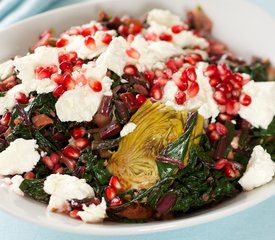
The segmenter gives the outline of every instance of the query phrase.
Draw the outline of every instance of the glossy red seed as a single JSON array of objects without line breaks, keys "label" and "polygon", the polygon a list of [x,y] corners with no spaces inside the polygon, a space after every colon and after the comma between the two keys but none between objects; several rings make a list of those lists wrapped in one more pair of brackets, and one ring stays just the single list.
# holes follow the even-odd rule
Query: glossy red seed
[{"label": "glossy red seed", "polygon": [[26,172],[24,175],[24,179],[26,179],[31,180],[35,178],[35,174],[32,172]]},{"label": "glossy red seed", "polygon": [[172,32],[175,34],[177,34],[185,30],[185,29],[186,28],[181,25],[173,25],[171,28]]},{"label": "glossy red seed", "polygon": [[161,88],[157,86],[154,86],[151,90],[150,94],[152,95],[150,96],[156,100],[158,100],[162,99],[163,94]]},{"label": "glossy red seed", "polygon": [[229,163],[227,163],[224,167],[223,169],[224,171],[225,176],[229,178],[235,178],[236,176],[234,169],[233,169],[231,164]]},{"label": "glossy red seed", "polygon": [[70,211],[69,216],[72,218],[77,219],[81,219],[79,215],[78,217],[78,214],[80,210],[75,209],[75,210]]},{"label": "glossy red seed", "polygon": [[69,157],[67,158],[78,159],[80,156],[80,151],[74,147],[69,145],[70,146],[65,147],[62,152],[63,152],[64,156]]},{"label": "glossy red seed", "polygon": [[244,106],[249,106],[251,104],[252,100],[250,96],[246,94],[242,94],[240,97],[240,103]]},{"label": "glossy red seed", "polygon": [[54,97],[60,97],[66,90],[66,88],[62,85],[60,85],[56,87],[52,93]]},{"label": "glossy red seed", "polygon": [[173,59],[168,59],[166,62],[166,66],[173,71],[174,74],[177,70],[178,72],[178,68],[175,60]]},{"label": "glossy red seed", "polygon": [[102,41],[102,42],[108,45],[112,40],[112,35],[111,35],[107,33],[103,36]]},{"label": "glossy red seed", "polygon": [[94,38],[89,36],[85,38],[84,42],[87,48],[91,49],[89,50],[94,50],[96,48],[96,44]]},{"label": "glossy red seed", "polygon": [[230,72],[230,71],[226,65],[227,64],[219,64],[217,67],[218,73],[219,71],[220,76],[226,77]]},{"label": "glossy red seed", "polygon": [[153,33],[145,33],[144,37],[146,41],[156,41],[157,39],[157,34]]},{"label": "glossy red seed", "polygon": [[124,74],[131,76],[137,76],[138,70],[136,67],[137,66],[131,65],[126,65],[124,68]]},{"label": "glossy red seed", "polygon": [[58,164],[58,163],[60,159],[60,155],[56,153],[51,153],[50,156],[51,161],[55,164],[54,165]]},{"label": "glossy red seed", "polygon": [[86,129],[83,127],[75,127],[72,131],[72,137],[75,139],[81,138],[85,136],[84,135],[86,134]]},{"label": "glossy red seed", "polygon": [[8,126],[11,118],[11,113],[9,112],[5,112],[2,117],[0,123],[2,124],[0,125]]},{"label": "glossy red seed", "polygon": [[12,88],[16,85],[17,85],[17,83],[16,79],[14,75],[11,76],[1,82],[1,84],[4,88],[3,92],[4,91],[7,89],[8,90]]},{"label": "glossy red seed", "polygon": [[43,158],[42,156],[42,161],[49,169],[53,169],[54,165],[54,164],[50,158],[49,156],[44,156]]},{"label": "glossy red seed", "polygon": [[128,56],[129,57],[135,59],[139,59],[140,57],[140,53],[135,49],[131,47],[127,49],[126,48],[126,53]]},{"label": "glossy red seed", "polygon": [[218,134],[222,136],[227,134],[228,131],[226,127],[222,124],[218,122],[214,125],[216,125],[216,130]]},{"label": "glossy red seed", "polygon": [[109,181],[109,186],[110,186],[116,189],[117,190],[121,190],[122,188],[122,186],[120,182],[119,181],[118,177],[114,176],[112,176]]},{"label": "glossy red seed", "polygon": [[77,149],[82,150],[83,150],[90,145],[90,143],[89,139],[85,138],[77,138],[76,140],[75,138],[74,144]]},{"label": "glossy red seed", "polygon": [[50,78],[51,74],[51,73],[47,68],[39,67],[34,70],[34,71],[36,79],[37,79],[41,80],[46,78]]},{"label": "glossy red seed", "polygon": [[74,89],[76,84],[74,80],[71,75],[72,74],[67,73],[63,75],[63,86],[67,89],[65,90],[70,90]]},{"label": "glossy red seed", "polygon": [[168,80],[165,78],[158,78],[158,79],[154,81],[154,86],[156,87],[160,87],[161,88],[165,86],[167,84]]},{"label": "glossy red seed", "polygon": [[101,82],[93,79],[89,79],[88,82],[89,85],[92,90],[96,92],[100,92],[102,90],[102,86]]},{"label": "glossy red seed", "polygon": [[188,89],[187,92],[190,98],[192,98],[196,96],[198,94],[199,90],[199,86],[197,82],[192,82],[192,83]]},{"label": "glossy red seed", "polygon": [[208,135],[208,136],[211,141],[217,141],[220,137],[220,135],[215,131],[211,131],[213,132],[209,132]]},{"label": "glossy red seed", "polygon": [[173,38],[172,35],[165,33],[163,33],[159,35],[159,39],[163,41],[168,41],[168,42],[172,41]]},{"label": "glossy red seed", "polygon": [[240,103],[236,101],[233,100],[229,100],[226,104],[226,113],[230,115],[237,115],[240,109]]},{"label": "glossy red seed", "polygon": [[55,173],[63,174],[64,170],[64,169],[60,164],[56,164],[52,170],[52,173],[57,174]]},{"label": "glossy red seed", "polygon": [[216,102],[221,105],[225,105],[227,101],[225,95],[222,91],[215,91],[213,95],[213,97]]},{"label": "glossy red seed", "polygon": [[217,75],[219,75],[218,69],[217,69],[216,65],[213,64],[209,66],[205,69],[204,74],[205,76],[210,77],[217,77]]},{"label": "glossy red seed", "polygon": [[149,70],[145,70],[143,74],[144,77],[147,81],[152,82],[155,78],[155,73],[153,71]]},{"label": "glossy red seed", "polygon": [[108,188],[107,186],[105,190],[105,194],[107,198],[107,199],[111,201],[116,195],[116,191],[115,188],[111,187],[113,186],[108,186]]},{"label": "glossy red seed", "polygon": [[136,96],[136,100],[141,104],[143,104],[147,99],[144,95],[140,94],[137,94]]},{"label": "glossy red seed", "polygon": [[69,42],[67,39],[63,38],[59,38],[56,42],[56,46],[57,48],[61,48],[67,45]]},{"label": "glossy red seed", "polygon": [[62,72],[64,73],[68,72],[72,72],[73,71],[73,67],[71,62],[64,61],[59,65],[61,66],[59,66]]},{"label": "glossy red seed", "polygon": [[69,61],[73,63],[76,63],[74,62],[78,59],[78,55],[77,52],[71,51],[72,52],[68,52],[67,55],[66,53],[68,60]]},{"label": "glossy red seed", "polygon": [[126,36],[129,34],[129,30],[127,26],[123,25],[120,25],[118,28],[118,32],[121,34],[119,35]]},{"label": "glossy red seed", "polygon": [[218,117],[219,120],[222,121],[231,121],[233,119],[232,116],[225,113],[220,113]]},{"label": "glossy red seed", "polygon": [[20,92],[16,92],[14,96],[16,101],[20,104],[27,104],[29,101],[27,97],[24,93]]},{"label": "glossy red seed", "polygon": [[182,91],[186,91],[188,88],[188,82],[181,77],[182,78],[179,78],[175,79],[175,83],[180,90]]},{"label": "glossy red seed", "polygon": [[228,160],[226,159],[221,159],[217,161],[215,165],[214,169],[219,170],[223,168],[224,168],[224,167],[228,162]]},{"label": "glossy red seed", "polygon": [[208,126],[208,131],[212,131],[216,130],[216,124],[214,123],[210,123]]},{"label": "glossy red seed", "polygon": [[220,81],[219,78],[215,77],[211,77],[209,80],[210,85],[213,87],[217,86],[218,85]]},{"label": "glossy red seed", "polygon": [[60,158],[61,162],[62,162],[67,166],[70,171],[73,171],[75,169],[76,165],[76,161],[73,159],[67,157],[63,155],[61,155],[61,160]]},{"label": "glossy red seed", "polygon": [[236,98],[240,97],[241,93],[241,89],[233,89],[231,92],[232,96]]},{"label": "glossy red seed", "polygon": [[113,198],[110,203],[111,208],[112,207],[119,206],[123,204],[123,202],[121,198],[117,196],[118,197]]},{"label": "glossy red seed", "polygon": [[186,96],[185,92],[179,90],[175,95],[175,100],[178,105],[183,105],[186,101]]},{"label": "glossy red seed", "polygon": [[80,86],[82,86],[86,85],[88,81],[84,75],[83,74],[79,74],[75,80],[75,83]]},{"label": "glossy red seed", "polygon": [[196,81],[197,77],[196,72],[194,67],[190,67],[185,70],[187,78],[188,78],[188,80],[193,82]]},{"label": "glossy red seed", "polygon": [[131,23],[129,26],[129,33],[132,34],[136,35],[137,34],[141,32],[142,30],[142,24],[141,22],[137,22],[135,23]]},{"label": "glossy red seed", "polygon": [[59,85],[63,83],[63,76],[61,74],[55,73],[53,74],[52,74],[50,78],[51,78],[51,80],[55,82]]}]

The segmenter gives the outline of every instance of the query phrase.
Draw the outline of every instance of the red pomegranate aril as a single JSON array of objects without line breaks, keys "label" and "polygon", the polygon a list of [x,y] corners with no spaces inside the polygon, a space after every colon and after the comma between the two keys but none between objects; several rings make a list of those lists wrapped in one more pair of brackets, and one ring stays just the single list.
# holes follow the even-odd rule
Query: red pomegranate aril
[{"label": "red pomegranate aril", "polygon": [[154,100],[158,100],[162,99],[163,94],[161,88],[157,86],[154,86],[151,90],[150,94],[152,98],[156,99]]},{"label": "red pomegranate aril", "polygon": [[67,158],[78,159],[80,156],[80,151],[74,147],[69,145],[70,146],[65,147],[62,152],[63,152],[64,156],[69,157]]},{"label": "red pomegranate aril", "polygon": [[216,124],[214,123],[210,123],[208,126],[208,131],[211,131],[209,132],[216,130]]},{"label": "red pomegranate aril", "polygon": [[129,30],[127,26],[123,25],[120,25],[118,28],[118,32],[121,34],[119,35],[126,36],[129,34]]},{"label": "red pomegranate aril", "polygon": [[211,77],[209,80],[209,82],[212,87],[216,87],[220,82],[219,78],[215,77]]},{"label": "red pomegranate aril", "polygon": [[237,73],[233,73],[233,76],[234,80],[240,83],[244,82],[243,81],[243,78],[241,74]]},{"label": "red pomegranate aril", "polygon": [[75,138],[74,145],[75,145],[77,149],[82,150],[83,150],[90,145],[90,143],[89,139],[85,138],[77,138],[76,140]]},{"label": "red pomegranate aril", "polygon": [[112,35],[111,35],[107,33],[103,36],[102,41],[102,42],[108,45],[112,40]]},{"label": "red pomegranate aril", "polygon": [[92,90],[96,92],[100,92],[102,90],[102,86],[101,82],[93,79],[89,79],[88,82],[89,85]]},{"label": "red pomegranate aril", "polygon": [[71,90],[74,89],[76,84],[74,80],[70,74],[68,73],[67,73],[63,75],[63,85],[67,90]]},{"label": "red pomegranate aril", "polygon": [[75,209],[75,210],[70,211],[69,216],[72,218],[77,219],[81,219],[79,215],[78,217],[78,214],[80,210]]},{"label": "red pomegranate aril", "polygon": [[232,84],[231,83],[227,83],[226,86],[228,92],[231,92],[234,88]]},{"label": "red pomegranate aril", "polygon": [[57,164],[57,166],[56,164],[52,170],[52,173],[57,174],[55,173],[63,174],[64,170],[64,168],[59,164]]},{"label": "red pomegranate aril", "polygon": [[163,41],[168,41],[168,42],[172,41],[173,38],[172,35],[165,33],[163,33],[159,35],[159,39]]},{"label": "red pomegranate aril", "polygon": [[175,100],[178,105],[183,105],[186,101],[186,96],[185,92],[179,90],[175,95]]},{"label": "red pomegranate aril", "polygon": [[182,78],[177,78],[179,79],[175,79],[175,82],[178,88],[182,91],[186,91],[188,88],[188,82]]},{"label": "red pomegranate aril", "polygon": [[246,94],[242,94],[240,97],[240,103],[244,106],[249,106],[251,104],[252,100],[250,96]]},{"label": "red pomegranate aril", "polygon": [[155,72],[155,76],[158,78],[167,78],[167,75],[162,72],[164,71],[157,69]]},{"label": "red pomegranate aril", "polygon": [[69,42],[67,39],[63,38],[59,38],[56,42],[56,46],[57,48],[61,48],[67,45]]},{"label": "red pomegranate aril", "polygon": [[134,59],[139,59],[140,57],[140,53],[135,49],[131,47],[127,49],[126,50],[126,54],[130,57]]},{"label": "red pomegranate aril", "polygon": [[26,172],[24,175],[24,179],[26,179],[31,180],[35,178],[35,174],[32,172]]},{"label": "red pomegranate aril", "polygon": [[48,168],[52,170],[54,166],[54,164],[50,158],[49,156],[44,156],[43,158],[42,156],[42,161]]},{"label": "red pomegranate aril", "polygon": [[161,88],[165,86],[167,84],[168,80],[165,78],[160,78],[154,81],[154,86],[156,87],[160,87]]},{"label": "red pomegranate aril", "polygon": [[117,190],[121,190],[122,188],[122,186],[119,181],[118,177],[114,176],[112,176],[109,181],[109,186],[110,186],[116,189]]},{"label": "red pomegranate aril", "polygon": [[228,90],[227,87],[228,86],[224,83],[220,83],[216,86],[216,90],[222,92],[224,94],[226,94]]},{"label": "red pomegranate aril", "polygon": [[126,65],[124,68],[124,74],[131,76],[137,76],[138,70],[136,67],[137,66],[131,65]]},{"label": "red pomegranate aril", "polygon": [[136,100],[141,104],[143,104],[147,99],[144,95],[140,94],[137,94],[136,96]]},{"label": "red pomegranate aril", "polygon": [[157,39],[157,34],[153,33],[146,33],[144,36],[145,40],[148,41],[156,41]]},{"label": "red pomegranate aril", "polygon": [[208,133],[208,136],[211,141],[217,141],[220,137],[220,135],[215,131],[211,131],[213,132]]},{"label": "red pomegranate aril", "polygon": [[110,205],[112,207],[119,206],[123,204],[123,202],[121,198],[117,196],[118,197],[115,197],[111,200]]},{"label": "red pomegranate aril", "polygon": [[51,153],[50,156],[51,161],[55,164],[55,165],[59,163],[60,157],[60,155],[56,153]]},{"label": "red pomegranate aril", "polygon": [[55,73],[51,75],[51,80],[55,82],[59,85],[63,83],[63,76],[61,74]]},{"label": "red pomegranate aril", "polygon": [[230,72],[226,65],[227,64],[219,64],[217,67],[217,69],[220,75],[226,77]]},{"label": "red pomegranate aril", "polygon": [[141,32],[142,30],[142,24],[140,20],[136,19],[132,19],[129,25],[129,33],[135,35]]},{"label": "red pomegranate aril", "polygon": [[84,137],[84,136],[86,133],[86,129],[83,127],[77,127],[73,129],[72,132],[72,137],[75,139]]},{"label": "red pomegranate aril", "polygon": [[223,169],[225,176],[229,178],[235,178],[236,176],[234,169],[232,168],[232,164],[229,163],[225,164],[225,165]]},{"label": "red pomegranate aril", "polygon": [[41,68],[39,67],[34,70],[35,72],[36,78],[40,80],[47,78],[51,78],[50,77],[52,73],[46,68]]},{"label": "red pomegranate aril", "polygon": [[61,66],[59,66],[61,70],[63,73],[68,72],[72,72],[73,71],[73,67],[71,62],[64,61],[59,65]]},{"label": "red pomegranate aril", "polygon": [[214,100],[219,104],[221,105],[225,105],[227,101],[226,100],[225,94],[221,91],[215,91],[213,95]]},{"label": "red pomegranate aril", "polygon": [[209,66],[205,69],[204,74],[205,76],[210,77],[217,77],[217,75],[219,75],[218,69],[217,69],[216,65],[213,64]]},{"label": "red pomegranate aril", "polygon": [[225,113],[220,113],[218,117],[218,119],[221,121],[225,121],[223,122],[227,121],[231,121],[233,119],[232,116]]},{"label": "red pomegranate aril", "polygon": [[218,122],[216,124],[216,130],[218,134],[222,136],[227,134],[228,130],[227,129],[224,125]]},{"label": "red pomegranate aril", "polygon": [[80,86],[82,86],[86,85],[88,81],[84,75],[82,74],[80,74],[80,76],[79,74],[75,80],[75,83]]},{"label": "red pomegranate aril", "polygon": [[185,30],[185,29],[186,28],[181,25],[173,25],[171,28],[172,32],[175,34],[177,34]]},{"label": "red pomegranate aril", "polygon": [[174,59],[168,59],[166,62],[166,66],[173,71],[174,74],[178,69],[176,62]]},{"label": "red pomegranate aril", "polygon": [[70,171],[73,171],[75,169],[76,165],[76,161],[73,159],[66,157],[62,154],[61,155],[61,159],[60,157],[61,162],[62,162],[67,166]]},{"label": "red pomegranate aril", "polygon": [[236,101],[233,100],[229,100],[226,104],[226,113],[230,115],[237,115],[240,109],[240,103]]},{"label": "red pomegranate aril", "polygon": [[56,87],[52,93],[54,97],[60,97],[66,90],[66,88],[62,85],[58,85],[60,86]]},{"label": "red pomegranate aril", "polygon": [[197,77],[196,72],[194,67],[190,67],[185,70],[188,80],[192,81],[192,82],[196,81]]},{"label": "red pomegranate aril", "polygon": [[113,186],[108,186],[108,188],[107,186],[105,190],[105,194],[107,198],[107,199],[111,201],[116,195],[116,191],[115,188],[111,187]]},{"label": "red pomegranate aril", "polygon": [[192,98],[196,96],[198,94],[199,90],[199,86],[197,82],[192,82],[191,86],[188,88],[187,92],[190,98]]},{"label": "red pomegranate aril", "polygon": [[18,93],[15,93],[15,100],[20,104],[27,104],[29,101],[27,97],[24,93],[20,92],[16,92]]},{"label": "red pomegranate aril", "polygon": [[143,74],[143,75],[145,79],[146,80],[150,82],[152,82],[155,78],[155,73],[153,71],[149,70],[145,70]]},{"label": "red pomegranate aril", "polygon": [[93,37],[87,36],[89,37],[86,37],[84,41],[87,48],[89,48],[91,50],[95,50],[96,46],[95,41]]},{"label": "red pomegranate aril", "polygon": [[68,53],[67,52],[68,60],[69,61],[73,63],[76,63],[74,62],[78,59],[78,55],[77,52],[72,51]]},{"label": "red pomegranate aril", "polygon": [[241,89],[233,89],[231,92],[232,96],[236,98],[239,98],[241,94]]},{"label": "red pomegranate aril", "polygon": [[219,170],[220,170],[225,167],[225,166],[228,162],[228,160],[226,159],[221,159],[217,161],[215,166],[214,169]]},{"label": "red pomegranate aril", "polygon": [[7,89],[8,90],[12,88],[16,85],[17,85],[16,77],[13,75],[7,78],[8,79],[3,80],[1,85],[5,88],[5,90]]},{"label": "red pomegranate aril", "polygon": [[141,105],[137,100],[134,94],[130,93],[131,92],[128,92],[120,94],[120,98],[126,106],[131,112],[135,112],[140,106]]},{"label": "red pomegranate aril", "polygon": [[11,118],[11,113],[9,112],[5,112],[2,117],[0,123],[2,124],[0,125],[8,126]]}]

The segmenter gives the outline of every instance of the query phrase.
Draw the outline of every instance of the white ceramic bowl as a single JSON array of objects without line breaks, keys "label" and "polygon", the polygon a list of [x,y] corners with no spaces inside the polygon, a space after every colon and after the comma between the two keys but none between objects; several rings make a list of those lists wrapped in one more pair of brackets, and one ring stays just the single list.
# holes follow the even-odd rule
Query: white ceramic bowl
[{"label": "white ceramic bowl", "polygon": [[[98,11],[102,9],[114,15],[128,14],[138,16],[153,8],[158,8],[169,9],[175,13],[184,16],[185,12],[199,4],[203,7],[214,22],[214,35],[221,40],[227,43],[238,55],[248,59],[252,56],[260,56],[270,58],[275,64],[275,35],[274,31],[269,31],[275,27],[275,20],[261,9],[244,1],[238,0],[192,0],[175,0],[171,1],[163,0],[141,0],[137,1],[121,0],[94,0],[90,2],[74,5],[49,12],[30,18],[14,25],[4,30],[0,31],[0,41],[1,51],[0,62],[5,60],[17,54],[25,54],[28,48],[34,43],[38,36],[43,30],[54,27],[58,34],[71,26],[81,24],[87,22],[92,19],[96,19]],[[275,194],[275,180],[270,183],[258,189],[248,192],[241,193],[236,197],[220,204],[213,208],[200,211],[182,218],[168,221],[147,223],[143,224],[128,224],[108,223],[92,225],[88,225],[81,222],[59,214],[55,214],[46,212],[46,206],[26,198],[22,198],[10,192],[5,188],[0,188],[0,208],[5,211],[15,216],[37,224],[67,232],[72,232],[81,234],[100,235],[124,235],[150,233],[160,231],[182,228],[206,222],[233,214],[252,206],[270,197]]]}]

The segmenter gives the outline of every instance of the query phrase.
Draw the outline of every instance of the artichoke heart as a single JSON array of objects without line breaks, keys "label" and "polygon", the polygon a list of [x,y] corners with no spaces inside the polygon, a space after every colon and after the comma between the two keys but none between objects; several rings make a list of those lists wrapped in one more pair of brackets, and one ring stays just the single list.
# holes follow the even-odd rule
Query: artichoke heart
[{"label": "artichoke heart", "polygon": [[162,149],[179,138],[183,131],[183,124],[186,118],[186,114],[182,112],[178,112],[175,110],[158,102],[154,103],[148,100],[147,100],[133,116],[130,121],[136,124],[137,126],[135,130],[124,137],[120,142],[118,150],[112,156],[108,163],[107,168],[111,173],[119,178],[120,182],[125,190],[132,189],[146,189],[155,184],[159,179],[159,175],[157,165],[155,159]]}]

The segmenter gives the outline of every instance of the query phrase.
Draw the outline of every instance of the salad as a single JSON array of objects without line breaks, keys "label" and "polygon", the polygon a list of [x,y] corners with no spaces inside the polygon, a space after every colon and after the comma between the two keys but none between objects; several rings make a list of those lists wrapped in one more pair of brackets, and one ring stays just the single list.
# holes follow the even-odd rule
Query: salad
[{"label": "salad", "polygon": [[0,174],[5,187],[18,194],[46,204],[48,211],[64,214],[87,223],[97,223],[105,221],[130,222],[143,222],[175,218],[201,208],[211,207],[244,191],[250,191],[271,181],[275,172],[275,91],[274,72],[269,61],[256,57],[249,63],[236,56],[225,44],[220,42],[211,34],[212,22],[199,6],[188,12],[185,20],[167,10],[153,9],[140,18],[111,16],[103,11],[99,13],[99,19],[84,25],[71,27],[56,38],[52,29],[41,34],[38,41],[25,56],[16,56],[0,65]]}]

